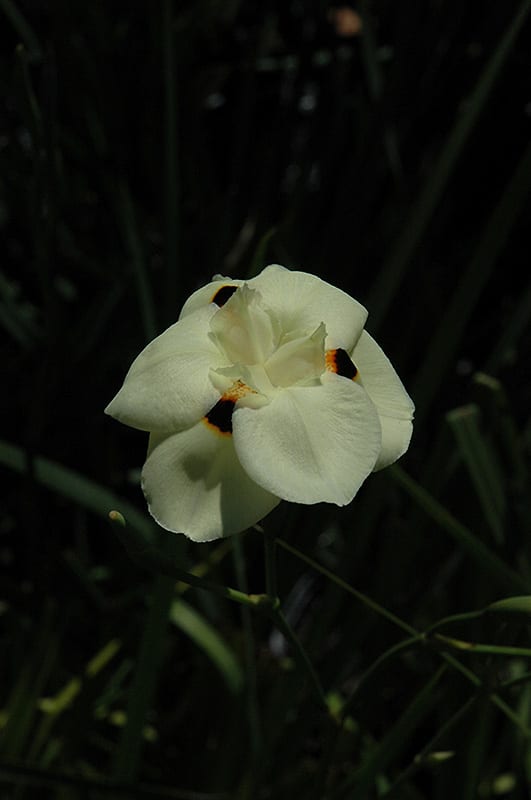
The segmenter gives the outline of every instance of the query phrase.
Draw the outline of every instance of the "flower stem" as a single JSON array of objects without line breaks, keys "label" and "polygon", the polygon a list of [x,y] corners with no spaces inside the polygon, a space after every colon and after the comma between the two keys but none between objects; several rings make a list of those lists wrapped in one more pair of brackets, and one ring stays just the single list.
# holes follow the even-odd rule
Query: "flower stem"
[{"label": "flower stem", "polygon": [[[263,742],[258,697],[257,684],[256,655],[255,639],[250,608],[244,604],[241,609],[241,615],[245,645],[245,658],[247,682],[246,700],[252,759],[251,779],[255,776],[259,765]],[[244,592],[248,593],[248,586],[241,536],[235,536],[233,540],[233,560],[238,587]]]},{"label": "flower stem", "polygon": [[277,590],[276,559],[276,537],[265,530],[264,536],[265,556],[265,575],[266,593],[273,605],[278,596]]},{"label": "flower stem", "polygon": [[220,585],[187,571],[181,569],[176,565],[174,560],[153,545],[148,545],[127,526],[124,516],[119,511],[111,511],[108,517],[115,531],[131,558],[141,566],[157,574],[162,574],[173,578],[178,581],[196,588],[202,589],[247,606],[260,609],[269,609],[271,603],[266,594],[249,594],[227,586]]},{"label": "flower stem", "polygon": [[295,658],[302,670],[306,673],[318,702],[325,707],[328,712],[329,708],[325,693],[316,671],[313,666],[307,653],[298,637],[285,617],[278,604],[272,606],[271,613],[272,620],[276,626],[289,642],[293,649]]},{"label": "flower stem", "polygon": [[338,576],[301,551],[281,539],[276,539],[277,544],[319,572],[347,592],[355,597],[368,608],[386,619],[404,631],[410,636],[418,636],[418,632],[410,625],[360,591],[356,589]]}]

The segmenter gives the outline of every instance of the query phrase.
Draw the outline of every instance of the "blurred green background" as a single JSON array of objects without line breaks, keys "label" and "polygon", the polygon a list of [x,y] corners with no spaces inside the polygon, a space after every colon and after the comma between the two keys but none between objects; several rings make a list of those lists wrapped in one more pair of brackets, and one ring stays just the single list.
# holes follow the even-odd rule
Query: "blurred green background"
[{"label": "blurred green background", "polygon": [[[179,798],[183,800],[395,798],[528,798],[531,779],[531,577],[529,471],[531,381],[529,250],[531,175],[530,2],[453,3],[376,0],[343,5],[321,0],[94,2],[0,0],[0,242],[0,310],[3,388],[0,533],[0,797],[12,799]],[[315,273],[356,297],[370,309],[367,327],[390,357],[418,406],[411,448],[400,464],[369,478],[350,508],[281,506],[265,522],[267,537],[256,531],[204,546],[159,531],[148,517],[138,483],[147,437],[102,416],[134,357],[150,339],[174,321],[187,295],[217,272],[244,278],[273,262]],[[232,600],[226,586],[245,592],[278,591],[281,610],[271,612]],[[276,587],[263,566],[276,546]],[[209,585],[190,588],[178,571],[192,572]],[[111,508],[124,513],[128,527],[107,521]]]}]

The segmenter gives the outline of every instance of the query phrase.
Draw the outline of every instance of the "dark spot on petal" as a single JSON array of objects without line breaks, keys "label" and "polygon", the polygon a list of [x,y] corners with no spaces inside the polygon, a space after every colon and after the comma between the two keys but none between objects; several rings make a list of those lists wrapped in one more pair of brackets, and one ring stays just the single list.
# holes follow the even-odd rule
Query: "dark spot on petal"
[{"label": "dark spot on petal", "polygon": [[238,287],[230,285],[226,285],[219,288],[210,300],[220,307],[222,307],[234,293]]},{"label": "dark spot on petal", "polygon": [[205,418],[206,422],[218,429],[219,432],[224,433],[232,433],[232,415],[235,404],[234,400],[221,398],[216,404],[206,415]]},{"label": "dark spot on petal", "polygon": [[334,371],[339,375],[353,380],[356,378],[358,371],[356,367],[345,350],[340,347],[333,352],[333,357]]}]

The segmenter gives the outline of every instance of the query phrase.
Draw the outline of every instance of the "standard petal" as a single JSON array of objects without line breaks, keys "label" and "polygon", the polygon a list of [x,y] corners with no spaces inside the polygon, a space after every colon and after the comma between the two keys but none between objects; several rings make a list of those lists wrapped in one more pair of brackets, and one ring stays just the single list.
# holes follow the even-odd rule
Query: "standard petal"
[{"label": "standard petal", "polygon": [[248,282],[250,287],[258,289],[267,305],[274,309],[284,331],[301,330],[309,334],[316,330],[321,322],[325,323],[327,334],[326,345],[327,349],[340,347],[348,351],[352,349],[359,338],[367,317],[367,311],[361,304],[339,289],[313,275],[304,272],[288,270],[278,265],[269,265],[257,276]]},{"label": "standard petal", "polygon": [[278,390],[270,404],[259,409],[236,408],[232,417],[234,444],[241,464],[252,479],[269,491],[285,500],[307,504],[326,502],[344,505],[350,502],[365,479],[373,469],[380,451],[381,436],[378,415],[372,402],[363,388],[347,378],[326,373],[320,386],[299,386]]},{"label": "standard petal", "polygon": [[226,362],[209,336],[209,322],[216,310],[216,306],[210,305],[174,324],[147,346],[134,361],[119,392],[104,411],[125,424],[147,431],[176,431],[193,425],[218,401],[219,395],[209,378],[209,369],[225,366]]},{"label": "standard petal", "polygon": [[216,274],[211,282],[195,291],[186,301],[180,313],[179,319],[182,319],[192,313],[212,303],[219,290],[226,286],[240,286],[245,282],[240,279],[234,279]]},{"label": "standard petal", "polygon": [[209,541],[243,531],[267,515],[279,502],[279,498],[257,485],[244,471],[237,458],[231,436],[217,433],[201,421],[188,430],[169,436],[161,441],[151,436],[149,454],[142,472],[142,487],[151,513],[159,525],[168,530],[183,533],[195,541]]},{"label": "standard petal", "polygon": [[211,321],[212,338],[217,342],[219,348],[232,363],[240,363],[251,365],[264,362],[274,350],[278,343],[281,331],[276,315],[264,305],[260,293],[245,285],[239,287],[215,314]]},{"label": "standard petal", "polygon": [[414,405],[392,365],[380,347],[368,333],[364,331],[350,356],[359,371],[359,379],[375,405],[379,415],[382,431],[382,448],[374,470],[382,469],[397,460],[408,448],[412,433],[412,421],[414,413]]}]

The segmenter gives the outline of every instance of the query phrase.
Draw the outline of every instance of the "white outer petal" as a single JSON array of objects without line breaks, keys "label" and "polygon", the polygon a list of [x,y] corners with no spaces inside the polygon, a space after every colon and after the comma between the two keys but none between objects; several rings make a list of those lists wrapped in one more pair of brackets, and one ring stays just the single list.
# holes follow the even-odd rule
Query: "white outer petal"
[{"label": "white outer petal", "polygon": [[234,442],[238,457],[244,469],[255,481],[269,491],[285,500],[306,504],[329,502],[344,506],[351,501],[365,479],[373,469],[380,451],[381,436],[378,415],[370,399],[362,387],[347,379],[333,374],[324,374],[321,385],[308,387],[298,386],[278,390],[268,405],[258,409],[236,408],[232,417]]},{"label": "white outer petal", "polygon": [[160,526],[168,530],[183,533],[194,541],[209,541],[243,531],[263,518],[279,503],[279,499],[253,482],[242,468],[235,453],[231,436],[218,434],[201,421],[188,430],[169,436],[161,441],[157,436],[151,436],[149,454],[142,471],[142,486],[150,512]]},{"label": "white outer petal", "polygon": [[174,324],[149,344],[137,357],[127,373],[123,386],[104,411],[129,426],[148,431],[176,431],[194,424],[218,401],[219,395],[209,378],[209,369],[224,366],[226,362],[208,335],[210,319],[217,310],[216,306],[210,305]]},{"label": "white outer petal", "polygon": [[325,323],[327,334],[326,345],[328,349],[342,348],[349,352],[354,346],[362,332],[367,316],[367,311],[361,304],[341,290],[315,276],[305,272],[288,270],[278,265],[269,265],[257,276],[249,281],[249,286],[260,291],[266,304],[272,308],[279,318],[283,331],[300,330],[313,333],[321,322]]},{"label": "white outer petal", "polygon": [[358,369],[362,385],[370,396],[379,414],[382,431],[382,448],[374,470],[379,470],[392,463],[405,453],[408,448],[412,433],[412,423],[414,412],[414,405],[390,361],[372,337],[365,330],[351,354],[352,360]]},{"label": "white outer petal", "polygon": [[224,286],[240,286],[245,282],[240,279],[234,279],[216,274],[211,282],[195,291],[186,301],[180,313],[179,319],[182,319],[192,313],[206,306],[212,302],[212,299],[218,290]]}]

